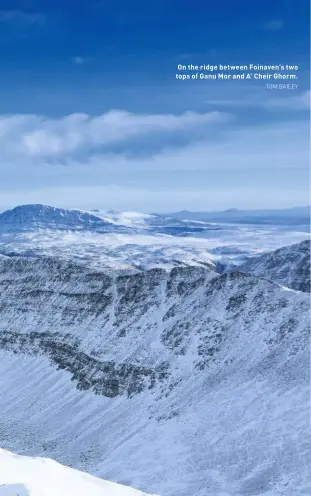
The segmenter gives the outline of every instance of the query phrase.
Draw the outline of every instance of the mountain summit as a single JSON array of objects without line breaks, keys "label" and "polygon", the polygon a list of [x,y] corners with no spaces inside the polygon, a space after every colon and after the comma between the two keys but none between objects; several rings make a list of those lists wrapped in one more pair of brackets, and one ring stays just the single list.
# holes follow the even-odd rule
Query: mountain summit
[{"label": "mountain summit", "polygon": [[28,205],[22,205],[6,211],[0,214],[0,233],[9,233],[35,231],[46,229],[72,231],[89,231],[102,232],[109,231],[112,226],[115,231],[116,226],[106,221],[97,215],[79,210],[58,208],[46,205],[36,204],[30,204]]}]

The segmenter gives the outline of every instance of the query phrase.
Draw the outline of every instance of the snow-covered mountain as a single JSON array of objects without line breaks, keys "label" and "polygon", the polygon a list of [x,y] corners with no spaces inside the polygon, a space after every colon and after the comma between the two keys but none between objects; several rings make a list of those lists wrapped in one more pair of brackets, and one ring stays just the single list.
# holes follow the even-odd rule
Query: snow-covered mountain
[{"label": "snow-covered mountain", "polygon": [[41,205],[24,205],[0,214],[0,253],[7,255],[38,256],[52,256],[102,270],[140,271],[156,267],[169,269],[180,266],[206,266],[214,269],[221,264],[225,266],[239,264],[250,256],[307,239],[309,235],[307,231],[275,226],[260,226],[225,224],[213,224],[201,221],[178,219],[166,216],[144,214],[136,212],[97,211],[89,212],[62,209]]},{"label": "snow-covered mountain", "polygon": [[154,267],[161,267],[169,269],[175,266],[196,265],[216,267],[216,263],[206,248],[206,243],[196,240],[185,243],[181,238],[194,230],[191,222],[184,223],[178,220],[161,218],[153,215],[130,212],[97,211],[89,212],[62,209],[43,205],[22,205],[0,214],[0,254],[19,254],[27,257],[32,256],[54,256],[99,268],[126,270],[132,272]]},{"label": "snow-covered mountain", "polygon": [[0,233],[13,233],[39,231],[45,229],[65,231],[80,231],[105,232],[118,229],[116,225],[92,213],[75,210],[62,209],[45,205],[35,204],[29,205],[22,205],[6,211],[0,214]]},{"label": "snow-covered mountain", "polygon": [[311,454],[309,439],[309,295],[238,271],[219,275],[207,268],[197,267],[174,268],[170,271],[155,269],[128,276],[109,275],[99,270],[51,258],[35,259],[1,256],[0,261],[0,442],[3,448],[30,455],[48,456],[100,477],[163,496],[291,496],[311,493],[308,464]]},{"label": "snow-covered mountain", "polygon": [[267,253],[251,258],[240,266],[238,270],[274,281],[296,290],[310,292],[310,241],[307,240],[294,245],[284,247],[272,252]]},{"label": "snow-covered mountain", "polygon": [[121,485],[105,481],[77,471],[59,464],[49,459],[43,458],[33,458],[17,455],[0,449],[0,496],[148,496],[147,494]]},{"label": "snow-covered mountain", "polygon": [[0,214],[0,233],[29,232],[47,230],[102,233],[113,232],[134,232],[155,232],[164,234],[181,235],[188,235],[191,233],[201,232],[208,228],[212,230],[213,226],[203,222],[199,222],[188,220],[181,220],[166,216],[153,215],[130,211],[125,212],[94,210],[89,212],[75,209],[68,209],[58,208],[46,205],[36,204],[21,205]]}]

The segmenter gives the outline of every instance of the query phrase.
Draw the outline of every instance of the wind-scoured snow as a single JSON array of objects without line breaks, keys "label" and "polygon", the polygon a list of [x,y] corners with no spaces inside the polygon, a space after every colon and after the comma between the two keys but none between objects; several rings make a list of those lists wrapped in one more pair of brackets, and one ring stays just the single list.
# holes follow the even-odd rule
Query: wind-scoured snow
[{"label": "wind-scoured snow", "polygon": [[171,270],[155,269],[127,276],[109,275],[99,270],[54,259],[33,259],[1,256],[0,261],[0,410],[0,441],[3,448],[30,455],[49,456],[61,462],[100,477],[163,496],[298,496],[311,493],[309,465],[311,450],[309,439],[309,302],[308,295],[253,276],[237,272],[218,274],[208,268],[196,267],[175,268]]},{"label": "wind-scoured snow", "polygon": [[148,496],[147,494],[121,485],[105,481],[62,465],[50,459],[19,456],[10,452],[0,449],[0,496]]},{"label": "wind-scoured snow", "polygon": [[97,209],[89,212],[96,215],[109,222],[117,225],[121,225],[129,227],[147,227],[149,223],[155,222],[158,216],[139,212],[131,211],[105,211]]}]

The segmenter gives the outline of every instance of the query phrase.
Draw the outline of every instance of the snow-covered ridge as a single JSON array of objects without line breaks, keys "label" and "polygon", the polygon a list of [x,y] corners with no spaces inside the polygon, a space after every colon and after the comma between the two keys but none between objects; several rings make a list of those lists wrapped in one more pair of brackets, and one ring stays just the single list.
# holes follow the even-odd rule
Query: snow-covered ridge
[{"label": "snow-covered ridge", "polygon": [[71,260],[98,268],[118,269],[125,271],[135,271],[155,267],[170,269],[176,266],[197,265],[215,267],[214,259],[207,250],[204,241],[196,240],[187,246],[180,237],[192,229],[190,221],[185,226],[182,222],[134,212],[106,212],[100,211],[88,212],[77,210],[68,210],[42,205],[22,205],[0,214],[0,252],[4,254],[19,254],[25,256],[48,256],[52,254],[64,259]]},{"label": "snow-covered ridge", "polygon": [[0,233],[29,232],[43,230],[80,231],[87,231],[101,233],[112,232],[128,232],[128,228],[133,232],[155,231],[159,233],[177,235],[181,233],[194,232],[201,232],[206,223],[200,225],[196,222],[179,220],[171,217],[164,217],[136,212],[128,211],[123,212],[94,210],[92,211],[59,208],[40,204],[31,204],[27,205],[21,205],[0,214]]},{"label": "snow-covered ridge", "polygon": [[252,258],[240,266],[239,270],[275,281],[285,286],[301,291],[310,292],[310,241],[307,240],[297,244],[281,248],[272,252],[266,253]]},{"label": "snow-covered ridge", "polygon": [[309,478],[304,468],[310,455],[309,433],[309,380],[308,373],[309,301],[307,295],[249,275],[237,272],[219,275],[201,267],[175,268],[171,271],[156,269],[129,276],[108,275],[101,271],[54,259],[35,259],[0,257],[0,442],[4,448],[32,455],[48,456],[101,477],[164,496],[264,496],[308,494]]},{"label": "snow-covered ridge", "polygon": [[105,481],[62,465],[50,459],[19,456],[10,452],[0,449],[0,496],[148,496],[147,494],[115,483]]},{"label": "snow-covered ridge", "polygon": [[128,272],[142,271],[156,267],[168,270],[180,266],[206,266],[215,270],[218,266],[226,267],[239,264],[248,257],[307,239],[309,235],[304,230],[298,231],[291,227],[287,229],[274,226],[266,227],[220,224],[211,224],[207,222],[134,212],[66,210],[42,205],[23,205],[0,214],[0,253],[9,255],[34,256],[55,256],[64,260],[77,262],[96,269],[115,269]]},{"label": "snow-covered ridge", "polygon": [[0,233],[28,232],[48,229],[82,231],[105,232],[112,228],[115,230],[116,226],[112,223],[92,213],[75,210],[62,209],[46,205],[33,204],[15,207],[0,214]]}]

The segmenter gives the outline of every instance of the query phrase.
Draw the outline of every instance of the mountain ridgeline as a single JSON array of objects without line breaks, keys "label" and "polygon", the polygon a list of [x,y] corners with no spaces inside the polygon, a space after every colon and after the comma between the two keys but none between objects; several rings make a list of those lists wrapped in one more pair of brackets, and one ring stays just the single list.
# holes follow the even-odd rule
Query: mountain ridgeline
[{"label": "mountain ridgeline", "polygon": [[307,294],[283,288],[277,284],[240,272],[218,274],[208,268],[194,267],[175,268],[170,271],[155,269],[132,275],[111,275],[52,258],[0,257],[0,303],[1,325],[0,333],[1,443],[4,448],[32,455],[47,456],[114,481],[165,496],[240,495],[276,494],[293,495],[293,487],[306,490],[308,482],[301,469],[310,449],[306,439],[308,427],[308,361],[309,303]]},{"label": "mountain ridgeline", "polygon": [[35,204],[29,205],[22,205],[6,211],[0,214],[0,233],[30,232],[45,229],[53,229],[65,231],[79,231],[108,232],[112,229],[115,230],[121,227],[106,221],[99,216],[88,212],[84,212],[80,210],[67,209],[63,209],[45,205]]},{"label": "mountain ridgeline", "polygon": [[239,270],[248,273],[274,281],[293,289],[306,292],[310,292],[310,240],[307,240],[294,245],[283,247],[273,252],[266,253],[259,256],[250,258],[249,260],[240,265]]},{"label": "mountain ridgeline", "polygon": [[[122,272],[133,273],[156,267],[168,270],[174,267],[197,266],[220,272],[224,272],[239,265],[241,271],[269,279],[294,289],[308,291],[310,284],[310,244],[309,240],[274,251],[254,256],[253,253],[259,251],[255,240],[248,248],[240,240],[239,228],[231,226],[164,216],[144,214],[136,212],[113,212],[69,210],[42,205],[22,205],[0,214],[0,254],[12,256],[35,257],[53,257],[84,265],[99,270],[105,269],[114,272],[118,269]],[[282,214],[294,220],[294,211],[299,210],[295,221],[299,221],[301,209],[291,209]],[[305,239],[309,235],[303,229],[297,239]],[[236,211],[232,209],[223,215],[233,215]],[[238,239],[236,243],[233,242],[236,231]],[[266,235],[265,227],[262,237]]]},{"label": "mountain ridgeline", "polygon": [[174,218],[183,219],[190,219],[199,221],[214,222],[227,222],[245,224],[259,224],[290,225],[303,225],[310,226],[310,209],[309,205],[304,207],[298,207],[281,209],[249,210],[241,210],[233,208],[218,212],[193,212],[185,210],[179,212],[175,212],[171,214]]},{"label": "mountain ridgeline", "polygon": [[[139,490],[164,496],[288,496],[310,493],[310,481],[306,467],[311,454],[309,431],[309,327],[310,241],[304,242],[251,258],[235,270],[217,272],[217,264],[210,261],[195,265],[161,266],[132,273],[105,269],[62,256],[64,246],[55,256],[25,251],[0,255],[0,440],[2,448],[25,454],[54,458],[60,462]],[[21,233],[39,232],[39,237],[28,236],[32,244],[42,236],[49,241],[49,231],[95,231],[106,236],[106,229],[115,229],[117,214],[109,221],[103,216],[36,205],[20,207],[0,215],[0,229],[12,252]],[[129,219],[138,226],[146,220],[132,214]],[[129,226],[116,222],[121,229]],[[133,257],[136,250],[129,245]]]}]

